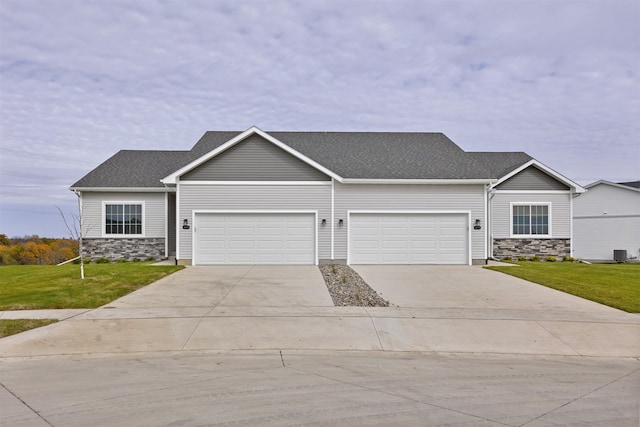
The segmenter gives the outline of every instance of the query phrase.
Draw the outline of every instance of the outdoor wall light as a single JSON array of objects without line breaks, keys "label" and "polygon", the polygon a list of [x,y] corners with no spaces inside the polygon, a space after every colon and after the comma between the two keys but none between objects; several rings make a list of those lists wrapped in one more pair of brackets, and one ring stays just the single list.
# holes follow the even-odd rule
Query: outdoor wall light
[{"label": "outdoor wall light", "polygon": [[190,226],[188,222],[188,219],[184,219],[183,221],[183,225],[182,228],[185,229],[190,229]]},{"label": "outdoor wall light", "polygon": [[339,219],[338,224],[339,227],[342,227],[344,223],[343,219]]},{"label": "outdoor wall light", "polygon": [[474,231],[475,230],[479,230],[481,229],[480,220],[481,219],[475,219]]},{"label": "outdoor wall light", "polygon": [[322,227],[325,227],[327,222],[326,219],[322,219],[321,223]]}]

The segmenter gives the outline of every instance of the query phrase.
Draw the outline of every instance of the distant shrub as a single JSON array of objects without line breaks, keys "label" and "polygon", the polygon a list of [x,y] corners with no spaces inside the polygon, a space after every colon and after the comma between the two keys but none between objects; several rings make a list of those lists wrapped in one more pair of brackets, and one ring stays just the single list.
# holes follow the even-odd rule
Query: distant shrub
[{"label": "distant shrub", "polygon": [[533,255],[529,257],[529,260],[533,262],[537,262],[541,260],[540,259],[537,255]]},{"label": "distant shrub", "polygon": [[112,262],[107,258],[103,257],[99,257],[101,258],[97,258],[95,261],[96,264],[104,264]]},{"label": "distant shrub", "polygon": [[128,260],[124,258],[121,258],[116,261],[118,263],[127,263],[128,261]]},{"label": "distant shrub", "polygon": [[132,262],[139,262],[142,261],[138,258],[133,258]]},{"label": "distant shrub", "polygon": [[154,261],[157,260],[153,257],[149,257],[145,260],[150,261]]},{"label": "distant shrub", "polygon": [[527,258],[524,256],[518,256],[518,261],[527,261]]},{"label": "distant shrub", "polygon": [[573,257],[565,255],[563,258],[563,262],[574,262],[577,260]]},{"label": "distant shrub", "polygon": [[552,256],[547,256],[546,258],[545,256],[545,261],[548,262],[555,262],[557,261],[556,257]]}]

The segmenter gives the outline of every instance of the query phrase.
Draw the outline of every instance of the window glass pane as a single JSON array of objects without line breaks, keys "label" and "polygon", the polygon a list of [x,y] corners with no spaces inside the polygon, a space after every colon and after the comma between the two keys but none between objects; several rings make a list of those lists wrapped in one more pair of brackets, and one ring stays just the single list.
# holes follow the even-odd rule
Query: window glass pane
[{"label": "window glass pane", "polygon": [[530,228],[529,221],[530,223],[529,214],[529,206],[513,206],[513,234],[530,234]]},{"label": "window glass pane", "polygon": [[142,234],[142,204],[107,204],[105,207],[105,234]]}]

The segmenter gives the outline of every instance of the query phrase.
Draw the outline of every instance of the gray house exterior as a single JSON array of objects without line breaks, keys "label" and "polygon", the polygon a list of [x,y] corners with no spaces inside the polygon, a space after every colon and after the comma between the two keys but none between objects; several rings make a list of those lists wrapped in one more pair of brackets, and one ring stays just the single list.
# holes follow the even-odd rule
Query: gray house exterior
[{"label": "gray house exterior", "polygon": [[614,250],[627,250],[627,257],[638,259],[640,255],[640,193],[639,182],[625,183],[615,183],[602,180],[587,185],[588,192],[575,200],[573,214],[574,226],[575,256],[587,260],[612,261]]},{"label": "gray house exterior", "polygon": [[228,264],[317,264],[323,262],[345,262],[351,264],[480,264],[493,257],[571,255],[572,245],[572,209],[574,196],[586,190],[522,152],[466,152],[441,133],[342,132],[266,132],[254,127],[242,132],[206,132],[190,151],[120,151],[70,187],[81,199],[85,256],[118,259],[175,257],[178,263],[201,265]]}]

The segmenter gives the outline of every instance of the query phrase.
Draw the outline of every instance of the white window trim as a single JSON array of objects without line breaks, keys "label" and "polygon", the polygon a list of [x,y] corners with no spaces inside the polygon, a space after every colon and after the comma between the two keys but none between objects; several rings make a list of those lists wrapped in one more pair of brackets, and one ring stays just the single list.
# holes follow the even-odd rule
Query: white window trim
[{"label": "white window trim", "polygon": [[[510,238],[535,238],[539,239],[552,238],[553,234],[552,227],[552,202],[510,202],[509,219],[509,230]],[[548,234],[513,234],[513,208],[516,206],[548,206]]]},{"label": "white window trim", "polygon": [[[102,204],[101,233],[102,238],[144,238],[146,235],[146,224],[145,205],[145,201],[117,201],[119,200],[111,201],[112,200],[104,201],[103,199]],[[141,205],[142,215],[142,230],[141,234],[106,234],[106,205],[112,205],[110,204],[133,205]]]}]

